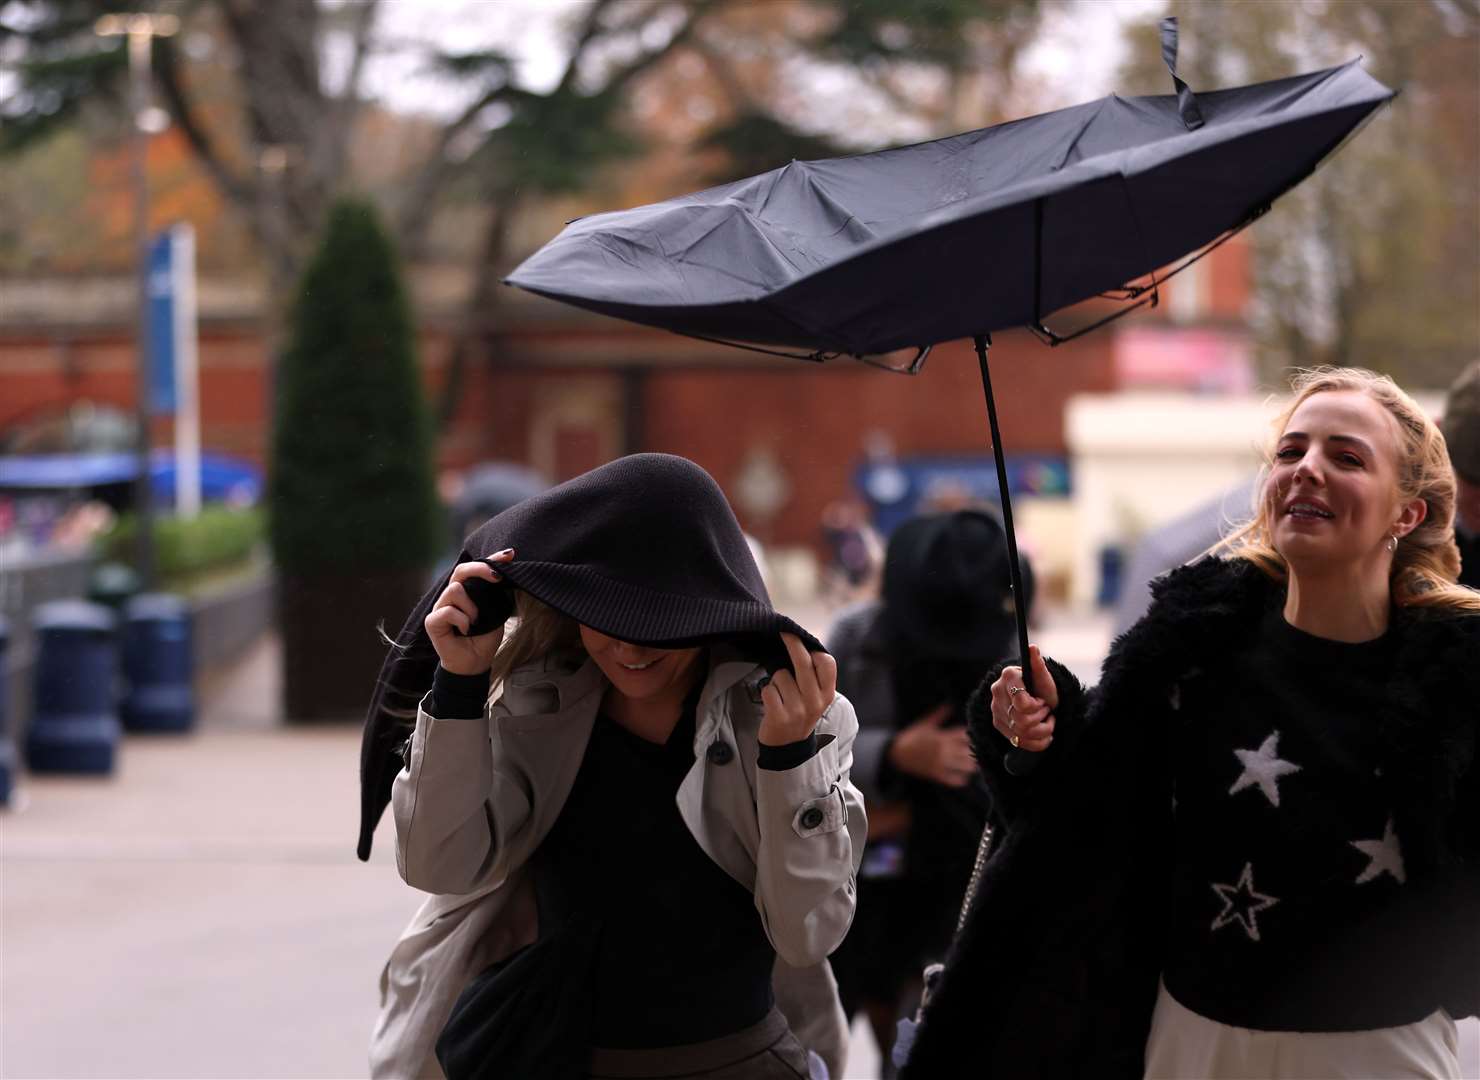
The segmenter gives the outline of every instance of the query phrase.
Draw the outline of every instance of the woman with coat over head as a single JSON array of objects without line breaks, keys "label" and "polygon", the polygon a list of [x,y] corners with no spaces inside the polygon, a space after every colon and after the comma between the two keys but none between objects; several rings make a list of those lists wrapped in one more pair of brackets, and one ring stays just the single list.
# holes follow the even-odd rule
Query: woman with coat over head
[{"label": "woman with coat over head", "polygon": [[[431,1045],[448,1077],[716,1077],[763,1080],[825,1074],[797,1036],[838,1066],[845,1036],[827,957],[849,929],[866,824],[861,798],[849,779],[856,721],[849,703],[834,693],[835,665],[814,639],[772,609],[739,526],[716,483],[693,462],[647,453],[618,460],[517,505],[475,533],[445,585],[422,604],[424,634],[392,655],[385,678],[399,699],[414,689],[396,670],[409,654],[431,647],[438,661],[393,791],[398,865],[406,882],[434,894],[397,946],[382,980],[382,1010],[372,1054],[377,1074],[432,1073]],[[519,620],[505,642],[499,607],[512,585]]]},{"label": "woman with coat over head", "polygon": [[[941,1077],[962,1069],[982,1077],[1458,1077],[1455,1019],[1480,1011],[1480,593],[1455,585],[1454,482],[1440,431],[1391,380],[1357,369],[1322,369],[1302,375],[1277,431],[1252,523],[1226,541],[1226,556],[1194,563],[1159,581],[1151,611],[1112,646],[1099,686],[1086,692],[1066,669],[1032,651],[1033,690],[1008,666],[972,699],[970,728],[993,793],[1001,838],[910,1056],[905,1077]],[[1011,750],[1034,756],[1038,767],[1017,776],[1003,765]]]}]

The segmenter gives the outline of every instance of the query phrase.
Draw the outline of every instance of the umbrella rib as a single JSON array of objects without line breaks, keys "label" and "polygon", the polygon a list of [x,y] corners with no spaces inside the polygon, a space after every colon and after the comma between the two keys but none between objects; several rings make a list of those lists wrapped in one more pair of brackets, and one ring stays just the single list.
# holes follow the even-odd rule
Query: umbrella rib
[{"label": "umbrella rib", "polygon": [[1120,287],[1128,294],[1123,298],[1113,298],[1102,292],[1101,297],[1117,299],[1134,300],[1149,291],[1150,295],[1067,335],[1059,335],[1039,321],[1026,327],[1040,341],[1053,347],[1066,343],[1120,318],[1144,306],[1156,307],[1159,303],[1159,283],[1169,280],[1225,243],[1270,210],[1270,203],[1264,203],[1257,207],[1242,221],[1226,231],[1158,279],[1154,271],[1150,272],[1151,284],[1142,286],[1128,285]]},{"label": "umbrella rib", "polygon": [[820,349],[807,354],[784,351],[691,332],[673,330],[672,332],[684,337],[752,352],[789,359],[818,363],[841,356],[840,352],[830,352]]}]

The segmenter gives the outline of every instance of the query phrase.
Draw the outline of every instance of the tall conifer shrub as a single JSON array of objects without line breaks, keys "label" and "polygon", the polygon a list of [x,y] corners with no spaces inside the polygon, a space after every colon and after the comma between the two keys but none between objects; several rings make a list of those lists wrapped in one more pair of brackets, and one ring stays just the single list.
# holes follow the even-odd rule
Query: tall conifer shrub
[{"label": "tall conifer shrub", "polygon": [[286,706],[290,720],[352,715],[368,699],[383,651],[374,626],[383,620],[394,633],[409,609],[439,548],[442,517],[434,487],[431,425],[416,360],[414,327],[395,252],[372,206],[346,198],[330,211],[322,244],[303,275],[292,311],[288,344],[278,364],[269,496],[269,533],[279,574],[279,616],[285,647]]}]

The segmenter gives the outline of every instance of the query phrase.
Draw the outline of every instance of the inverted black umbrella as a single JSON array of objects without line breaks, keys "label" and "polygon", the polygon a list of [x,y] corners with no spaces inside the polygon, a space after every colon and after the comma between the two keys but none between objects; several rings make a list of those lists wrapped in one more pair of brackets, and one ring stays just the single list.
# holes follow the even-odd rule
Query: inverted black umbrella
[{"label": "inverted black umbrella", "polygon": [[[1053,346],[1157,299],[1157,270],[1185,258],[1161,280],[1187,266],[1267,211],[1272,201],[1305,178],[1395,92],[1365,74],[1357,62],[1294,77],[1195,95],[1176,74],[1176,19],[1161,23],[1162,53],[1178,92],[1164,96],[1109,98],[900,149],[789,165],[761,175],[647,206],[577,219],[506,278],[511,285],[590,310],[700,338],[816,361],[848,356],[910,374],[918,372],[934,343],[970,337],[978,354],[1009,545],[1013,594],[1022,594],[1010,502],[987,360],[991,331],[1025,325]],[[1046,314],[1098,295],[1124,302],[1112,315],[1063,338],[1042,323]],[[1026,612],[1019,603],[1019,646],[1027,656]]]}]

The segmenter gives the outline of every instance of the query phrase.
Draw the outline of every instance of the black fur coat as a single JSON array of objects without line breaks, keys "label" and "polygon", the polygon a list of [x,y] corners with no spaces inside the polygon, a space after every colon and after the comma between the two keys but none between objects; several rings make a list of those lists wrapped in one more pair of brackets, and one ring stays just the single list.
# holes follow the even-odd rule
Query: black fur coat
[{"label": "black fur coat", "polygon": [[[1082,1076],[1139,1078],[1162,962],[1159,949],[1171,891],[1171,770],[1162,753],[1182,682],[1190,678],[1219,679],[1218,660],[1255,631],[1279,587],[1247,562],[1210,560],[1175,571],[1157,585],[1149,614],[1113,644],[1099,687],[1087,692],[1065,668],[1048,661],[1060,694],[1054,745],[1029,777],[1014,777],[1003,770],[1004,740],[992,728],[986,682],[969,710],[975,751],[996,800],[997,839],[966,926],[955,942],[943,977],[920,1028],[902,1080],[964,1076],[1017,1080]],[[1454,1017],[1480,1013],[1480,764],[1476,763],[1480,705],[1480,618],[1409,610],[1395,616],[1399,641],[1381,734],[1387,780],[1410,879],[1444,899],[1425,915],[1425,927],[1446,943],[1433,973],[1443,1003]]]}]

